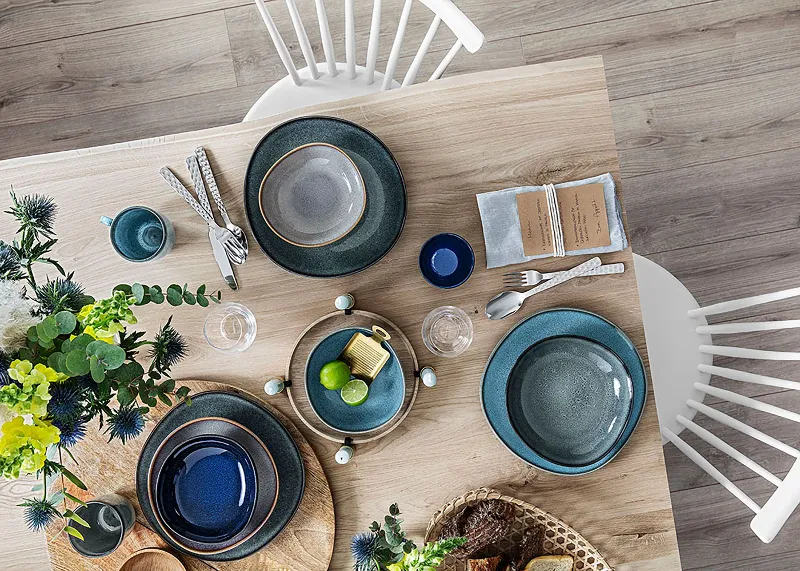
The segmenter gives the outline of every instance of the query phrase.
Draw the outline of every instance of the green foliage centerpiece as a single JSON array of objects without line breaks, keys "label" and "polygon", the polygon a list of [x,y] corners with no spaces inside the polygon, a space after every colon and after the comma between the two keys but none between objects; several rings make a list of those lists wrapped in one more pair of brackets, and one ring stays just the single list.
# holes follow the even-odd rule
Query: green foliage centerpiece
[{"label": "green foliage centerpiece", "polygon": [[[203,284],[194,292],[175,284],[165,288],[138,284],[116,286],[109,297],[95,301],[49,254],[57,242],[53,229],[57,207],[50,197],[35,195],[18,198],[12,193],[12,208],[6,212],[15,218],[20,226],[12,243],[0,242],[0,452],[0,475],[9,480],[30,473],[43,480],[32,490],[42,495],[24,500],[26,524],[38,532],[60,517],[64,519],[64,532],[82,539],[79,527],[88,525],[67,504],[84,504],[66,490],[66,479],[84,491],[87,487],[63,463],[63,454],[73,457],[69,449],[85,436],[88,423],[96,417],[111,439],[119,439],[122,443],[141,434],[148,411],[160,401],[169,406],[177,399],[190,403],[189,387],[177,387],[169,372],[186,354],[187,344],[168,319],[152,340],[145,339],[145,332],[129,330],[137,321],[133,308],[147,304],[198,305],[205,307],[220,300],[220,293],[208,294]],[[55,268],[60,276],[38,284],[33,269],[38,264]]]},{"label": "green foliage centerpiece", "polygon": [[399,518],[401,513],[397,504],[392,504],[389,508],[389,514],[385,516],[382,524],[376,521],[371,524],[369,532],[355,535],[351,541],[351,551],[354,561],[354,571],[435,571],[443,562],[447,554],[467,543],[467,538],[457,537],[426,543],[420,550],[412,540],[407,538],[402,528],[403,520]]}]

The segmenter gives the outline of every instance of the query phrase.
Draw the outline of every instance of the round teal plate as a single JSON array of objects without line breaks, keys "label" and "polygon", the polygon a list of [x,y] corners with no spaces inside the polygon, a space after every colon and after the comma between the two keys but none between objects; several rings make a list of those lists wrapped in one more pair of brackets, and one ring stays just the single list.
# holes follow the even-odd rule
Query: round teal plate
[{"label": "round teal plate", "polygon": [[399,360],[388,342],[384,342],[383,346],[390,351],[390,358],[370,386],[368,400],[359,406],[350,406],[342,400],[339,391],[326,389],[319,381],[320,370],[327,363],[337,359],[353,335],[358,332],[371,336],[373,332],[364,328],[348,328],[333,333],[318,343],[309,356],[306,368],[306,389],[311,407],[320,419],[329,426],[340,431],[354,434],[373,430],[386,424],[397,414],[403,404],[405,393],[404,375]]},{"label": "round teal plate", "polygon": [[536,313],[513,328],[496,347],[486,367],[482,387],[482,403],[487,420],[501,441],[516,455],[533,466],[556,474],[577,475],[597,470],[615,457],[627,442],[641,418],[647,393],[647,381],[644,367],[635,347],[628,337],[612,323],[597,315],[578,309],[555,309]]},{"label": "round teal plate", "polygon": [[[245,178],[244,199],[248,219],[252,232],[265,254],[284,269],[304,276],[325,278],[348,275],[362,270],[374,264],[389,252],[401,234],[406,218],[406,193],[404,181],[399,166],[386,146],[375,135],[355,124],[341,119],[322,117],[305,117],[287,121],[266,134],[257,145],[250,160]],[[308,143],[327,143],[340,149],[355,163],[364,181],[366,190],[366,206],[360,222],[344,237],[330,244],[317,247],[296,246],[284,240],[272,231],[262,216],[259,204],[259,192],[262,181],[269,169],[289,151]]]}]

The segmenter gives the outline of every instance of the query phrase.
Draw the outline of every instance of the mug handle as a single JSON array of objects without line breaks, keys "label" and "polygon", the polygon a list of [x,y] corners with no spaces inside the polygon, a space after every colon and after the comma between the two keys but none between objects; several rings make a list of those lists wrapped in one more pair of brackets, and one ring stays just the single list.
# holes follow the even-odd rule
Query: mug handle
[{"label": "mug handle", "polygon": [[113,224],[113,219],[107,216],[101,216],[99,220],[101,224],[105,225],[109,227]]}]

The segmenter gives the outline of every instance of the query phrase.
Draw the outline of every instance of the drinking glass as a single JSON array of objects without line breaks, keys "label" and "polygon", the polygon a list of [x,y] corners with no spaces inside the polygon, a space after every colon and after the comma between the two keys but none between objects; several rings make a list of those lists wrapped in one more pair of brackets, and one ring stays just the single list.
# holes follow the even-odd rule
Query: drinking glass
[{"label": "drinking glass", "polygon": [[422,328],[422,335],[425,345],[433,354],[445,357],[454,357],[463,353],[470,345],[473,339],[473,325],[468,315],[458,307],[450,306],[444,306],[433,310],[424,320]]},{"label": "drinking glass", "polygon": [[108,494],[86,502],[86,506],[80,506],[75,509],[75,513],[86,521],[91,526],[87,528],[81,525],[73,524],[83,537],[83,540],[70,535],[69,540],[72,547],[80,554],[88,558],[104,557],[117,549],[132,528],[135,522],[135,512],[131,503],[125,498],[117,494]]},{"label": "drinking glass", "polygon": [[257,326],[255,317],[251,310],[239,303],[229,302],[215,307],[209,313],[205,321],[203,333],[206,340],[211,347],[222,352],[234,353],[244,351],[254,342],[257,331]]}]

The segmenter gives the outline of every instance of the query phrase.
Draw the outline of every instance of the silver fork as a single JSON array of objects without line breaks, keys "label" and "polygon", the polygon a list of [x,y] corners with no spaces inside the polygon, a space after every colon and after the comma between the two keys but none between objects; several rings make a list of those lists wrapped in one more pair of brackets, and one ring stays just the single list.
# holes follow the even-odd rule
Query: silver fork
[{"label": "silver fork", "polygon": [[217,238],[222,245],[231,262],[238,264],[243,264],[246,259],[246,253],[241,244],[231,231],[218,225],[212,216],[191,194],[168,167],[163,167],[159,172],[168,184],[199,214],[214,231]]},{"label": "silver fork", "polygon": [[[559,276],[565,272],[541,273],[535,270],[512,272],[504,274],[504,287],[508,288],[527,287],[534,286],[542,282]],[[624,264],[620,263],[602,265],[585,273],[584,276],[589,276],[619,274],[624,272]]]}]

